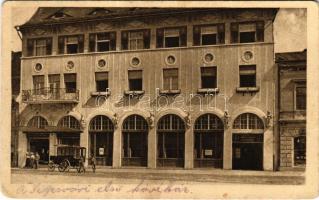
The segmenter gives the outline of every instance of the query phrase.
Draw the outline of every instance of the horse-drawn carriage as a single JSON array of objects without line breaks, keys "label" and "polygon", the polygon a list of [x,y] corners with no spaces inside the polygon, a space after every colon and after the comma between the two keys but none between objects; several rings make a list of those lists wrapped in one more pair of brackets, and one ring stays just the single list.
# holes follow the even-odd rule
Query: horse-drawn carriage
[{"label": "horse-drawn carriage", "polygon": [[56,146],[56,155],[50,156],[50,160],[48,166],[48,170],[50,171],[54,171],[56,167],[60,172],[69,171],[71,167],[72,168],[76,169],[79,173],[85,172],[84,165],[86,154],[86,149],[85,147],[75,146],[63,145],[60,145]]}]

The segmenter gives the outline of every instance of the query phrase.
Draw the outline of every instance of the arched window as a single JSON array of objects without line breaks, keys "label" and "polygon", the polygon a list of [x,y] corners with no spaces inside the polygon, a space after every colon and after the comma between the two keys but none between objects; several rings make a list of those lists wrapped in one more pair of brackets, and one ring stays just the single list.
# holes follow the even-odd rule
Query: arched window
[{"label": "arched window", "polygon": [[107,117],[103,115],[98,115],[92,119],[89,126],[89,131],[113,131],[114,129],[113,122]]},{"label": "arched window", "polygon": [[158,130],[161,131],[174,131],[178,130],[183,131],[185,130],[185,124],[183,120],[178,116],[173,114],[168,114],[170,115],[166,115],[161,118],[158,123]]},{"label": "arched window", "polygon": [[45,126],[48,126],[48,123],[46,119],[40,116],[34,116],[28,123],[28,127],[32,127],[39,128],[43,129]]},{"label": "arched window", "polygon": [[74,117],[69,115],[67,116],[66,116],[61,119],[60,120],[58,124],[59,127],[63,127],[75,129],[80,129],[80,125],[79,121]]},{"label": "arched window", "polygon": [[239,115],[235,120],[233,126],[234,129],[263,129],[264,127],[263,122],[257,115],[250,113],[246,113]]},{"label": "arched window", "polygon": [[220,118],[215,115],[211,114],[205,114],[201,116],[195,121],[195,130],[223,130],[223,123]]},{"label": "arched window", "polygon": [[131,115],[124,120],[123,125],[123,131],[147,131],[148,127],[148,125],[145,119],[142,117],[138,115]]}]

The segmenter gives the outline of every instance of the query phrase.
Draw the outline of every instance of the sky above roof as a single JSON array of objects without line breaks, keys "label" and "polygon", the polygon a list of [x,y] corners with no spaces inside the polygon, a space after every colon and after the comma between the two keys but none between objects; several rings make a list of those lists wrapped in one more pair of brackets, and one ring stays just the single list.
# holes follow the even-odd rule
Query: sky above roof
[{"label": "sky above roof", "polygon": [[[278,13],[274,22],[274,32],[275,48],[275,52],[284,52],[301,51],[306,48],[307,38],[307,30],[306,26],[307,16],[306,9],[280,9]],[[30,8],[26,9],[22,7],[20,8],[17,7],[12,9],[12,16],[14,16],[12,20],[12,31],[13,39],[11,47],[11,51],[21,51],[21,41],[14,27],[14,26],[23,24],[30,19],[37,9],[37,7]]]}]

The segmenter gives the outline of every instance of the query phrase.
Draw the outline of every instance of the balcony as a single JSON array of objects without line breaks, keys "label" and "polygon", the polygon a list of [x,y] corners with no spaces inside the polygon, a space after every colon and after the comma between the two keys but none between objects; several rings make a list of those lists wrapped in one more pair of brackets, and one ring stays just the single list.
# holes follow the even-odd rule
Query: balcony
[{"label": "balcony", "polygon": [[78,103],[79,101],[79,90],[72,90],[64,88],[40,88],[42,89],[23,90],[22,93],[22,100],[24,103],[31,104],[41,104],[60,103]]}]

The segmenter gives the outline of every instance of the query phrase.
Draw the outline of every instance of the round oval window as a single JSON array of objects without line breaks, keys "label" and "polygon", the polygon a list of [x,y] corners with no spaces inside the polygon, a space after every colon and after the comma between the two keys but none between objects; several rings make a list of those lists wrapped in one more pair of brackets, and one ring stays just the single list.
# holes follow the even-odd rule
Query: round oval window
[{"label": "round oval window", "polygon": [[244,59],[248,61],[252,59],[253,57],[253,53],[250,51],[246,51],[244,54]]},{"label": "round oval window", "polygon": [[68,61],[67,65],[67,69],[71,70],[72,69],[74,68],[74,64],[73,61]]},{"label": "round oval window", "polygon": [[141,63],[140,62],[139,58],[135,57],[134,58],[133,57],[131,62],[133,66],[137,66]]},{"label": "round oval window", "polygon": [[106,61],[102,59],[98,61],[98,66],[102,68],[103,67],[105,67],[106,63]]},{"label": "round oval window", "polygon": [[214,58],[213,54],[209,53],[208,52],[205,56],[205,61],[207,62],[211,62],[215,59]]},{"label": "round oval window", "polygon": [[174,64],[176,60],[174,56],[171,55],[167,57],[167,63],[170,64]]},{"label": "round oval window", "polygon": [[41,71],[43,67],[42,66],[40,63],[37,63],[35,66],[35,70],[37,71]]}]

